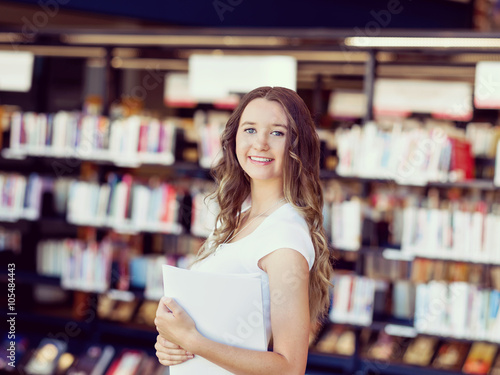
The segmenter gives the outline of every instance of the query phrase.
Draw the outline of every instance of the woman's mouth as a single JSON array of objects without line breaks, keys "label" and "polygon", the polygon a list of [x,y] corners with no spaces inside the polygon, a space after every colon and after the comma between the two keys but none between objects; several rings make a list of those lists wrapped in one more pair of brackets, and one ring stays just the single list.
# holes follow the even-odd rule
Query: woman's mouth
[{"label": "woman's mouth", "polygon": [[263,165],[268,164],[274,160],[275,159],[262,157],[253,156],[249,156],[249,158],[252,162],[256,164]]}]

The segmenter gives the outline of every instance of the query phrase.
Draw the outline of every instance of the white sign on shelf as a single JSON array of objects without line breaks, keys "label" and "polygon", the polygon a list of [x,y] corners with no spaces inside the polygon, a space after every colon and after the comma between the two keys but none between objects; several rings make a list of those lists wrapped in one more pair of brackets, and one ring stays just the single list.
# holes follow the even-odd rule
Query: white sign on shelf
[{"label": "white sign on shelf", "polygon": [[472,117],[472,84],[465,82],[450,82],[423,80],[387,79],[377,79],[375,84],[374,99],[374,110],[376,114],[393,113],[397,112],[411,114],[412,112],[419,113],[429,113],[438,118],[452,119],[464,121],[469,121]]},{"label": "white sign on shelf", "polygon": [[488,61],[482,61],[477,63],[476,68],[474,98],[474,104],[476,108],[487,109],[496,109],[500,108],[500,62]]},{"label": "white sign on shelf", "polygon": [[211,102],[225,98],[232,94],[246,93],[260,86],[282,86],[296,91],[297,69],[297,63],[295,58],[287,56],[230,56],[208,55],[192,55],[189,59],[189,92],[193,97],[202,102]]},{"label": "white sign on shelf", "polygon": [[184,73],[169,73],[165,75],[164,97],[164,101],[165,105],[173,107],[186,107],[188,108],[196,106],[197,102],[194,98],[189,91],[188,74]]},{"label": "white sign on shelf", "polygon": [[384,327],[385,332],[389,335],[412,338],[416,337],[418,333],[416,329],[413,327],[398,325],[393,324],[389,324]]},{"label": "white sign on shelf", "polygon": [[17,51],[12,52],[10,51],[0,51],[0,91],[28,92],[31,88],[34,60],[34,56],[31,52]]},{"label": "white sign on shelf", "polygon": [[336,90],[331,93],[328,108],[328,113],[335,118],[362,118],[366,115],[367,99],[365,93],[361,92],[353,91]]}]

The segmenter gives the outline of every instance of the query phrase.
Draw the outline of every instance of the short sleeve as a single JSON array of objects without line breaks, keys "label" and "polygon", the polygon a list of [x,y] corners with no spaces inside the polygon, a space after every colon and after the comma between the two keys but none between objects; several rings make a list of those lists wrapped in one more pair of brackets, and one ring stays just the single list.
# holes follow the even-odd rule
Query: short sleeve
[{"label": "short sleeve", "polygon": [[308,263],[310,269],[312,268],[315,258],[315,253],[308,227],[304,219],[299,216],[298,218],[292,217],[273,221],[267,224],[259,237],[258,244],[255,248],[253,256],[257,265],[262,258],[276,250],[284,248],[294,249],[303,255]]}]

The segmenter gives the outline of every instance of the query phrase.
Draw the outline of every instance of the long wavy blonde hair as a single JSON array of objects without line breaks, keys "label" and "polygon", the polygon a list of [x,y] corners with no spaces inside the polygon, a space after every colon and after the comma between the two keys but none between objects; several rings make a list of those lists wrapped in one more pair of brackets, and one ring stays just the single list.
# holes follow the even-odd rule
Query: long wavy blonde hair
[{"label": "long wavy blonde hair", "polygon": [[254,99],[261,98],[279,103],[287,116],[289,129],[287,135],[285,153],[289,156],[284,158],[283,184],[284,198],[302,214],[308,225],[315,251],[315,261],[310,272],[309,283],[309,306],[311,322],[315,322],[327,313],[330,303],[330,282],[332,271],[332,260],[323,226],[323,197],[319,177],[320,151],[319,138],[307,106],[295,91],[280,87],[259,87],[245,95],[230,117],[221,136],[222,156],[211,172],[217,184],[217,189],[212,195],[218,202],[220,209],[216,222],[218,223],[212,235],[201,247],[196,262],[206,258],[214,252],[218,245],[227,240],[239,225],[239,214],[243,203],[250,193],[250,180],[241,167],[236,156],[236,136],[242,114],[247,105]]}]

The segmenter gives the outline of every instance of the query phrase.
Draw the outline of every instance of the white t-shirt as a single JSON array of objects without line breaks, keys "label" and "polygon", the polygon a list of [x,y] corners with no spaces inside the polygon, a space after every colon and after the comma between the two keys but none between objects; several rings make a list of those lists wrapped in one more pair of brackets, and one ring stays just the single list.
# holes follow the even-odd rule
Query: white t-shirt
[{"label": "white t-shirt", "polygon": [[288,203],[277,209],[264,219],[252,233],[235,242],[224,244],[216,253],[193,265],[193,270],[223,274],[237,274],[260,273],[262,280],[263,311],[266,328],[266,336],[269,342],[271,335],[269,279],[267,273],[258,267],[258,263],[260,259],[276,250],[284,248],[294,249],[303,255],[307,261],[310,271],[315,259],[315,253],[308,226],[305,220],[293,206]]}]

